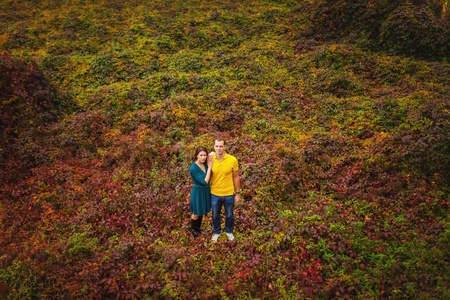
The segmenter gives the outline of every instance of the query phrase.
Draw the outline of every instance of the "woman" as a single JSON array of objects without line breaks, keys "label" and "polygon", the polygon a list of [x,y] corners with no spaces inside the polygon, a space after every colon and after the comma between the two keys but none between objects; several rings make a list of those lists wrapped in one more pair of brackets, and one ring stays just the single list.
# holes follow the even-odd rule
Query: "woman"
[{"label": "woman", "polygon": [[203,230],[201,230],[201,226],[203,215],[205,215],[211,211],[211,196],[209,182],[211,178],[211,172],[213,164],[213,159],[208,159],[207,148],[200,146],[195,151],[195,162],[190,166],[189,171],[194,184],[191,192],[190,209],[192,213],[191,220],[191,231],[195,239],[201,234],[205,234]]}]

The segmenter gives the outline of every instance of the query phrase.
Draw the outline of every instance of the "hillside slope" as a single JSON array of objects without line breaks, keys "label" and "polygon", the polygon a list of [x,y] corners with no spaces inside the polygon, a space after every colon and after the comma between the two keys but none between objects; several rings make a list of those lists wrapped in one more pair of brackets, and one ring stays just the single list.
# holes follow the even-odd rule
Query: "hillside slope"
[{"label": "hillside slope", "polygon": [[[0,278],[10,286],[9,299],[92,299],[108,298],[131,299],[309,299],[443,299],[449,296],[449,121],[450,103],[449,64],[369,52],[350,44],[337,44],[316,40],[303,34],[310,24],[306,1],[105,1],[11,1],[1,3],[0,48],[1,117],[0,226]],[[188,170],[196,146],[210,146],[216,133],[226,137],[229,152],[239,159],[244,202],[236,208],[236,242],[227,242],[223,236],[216,245],[211,243],[209,234],[194,241],[188,230],[190,180]],[[210,218],[206,218],[205,229],[212,232]]]}]

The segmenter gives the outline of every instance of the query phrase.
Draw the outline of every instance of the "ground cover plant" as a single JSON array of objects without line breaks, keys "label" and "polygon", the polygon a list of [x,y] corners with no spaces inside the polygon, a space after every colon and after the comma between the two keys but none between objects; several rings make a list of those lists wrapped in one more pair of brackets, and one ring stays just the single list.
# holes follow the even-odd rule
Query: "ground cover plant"
[{"label": "ground cover plant", "polygon": [[[128,1],[3,1],[0,5],[0,164],[0,296],[14,299],[449,299],[449,126],[450,98],[448,79],[450,67],[440,45],[434,52],[405,51],[405,42],[390,35],[388,45],[400,45],[396,51],[379,52],[351,38],[352,33],[326,24],[336,16],[325,13],[333,1]],[[189,218],[189,193],[192,185],[188,171],[194,150],[199,145],[210,147],[217,132],[226,138],[229,152],[239,158],[244,201],[236,209],[236,241],[211,243],[210,235],[194,240],[187,229]],[[446,23],[446,1],[403,2],[397,7],[409,7],[405,14],[419,9],[424,16],[430,9]],[[335,3],[341,13],[354,12],[353,1]],[[366,42],[381,43],[377,36],[366,35]],[[400,26],[390,18],[385,29]],[[207,216],[204,228],[212,232],[210,220]]]}]

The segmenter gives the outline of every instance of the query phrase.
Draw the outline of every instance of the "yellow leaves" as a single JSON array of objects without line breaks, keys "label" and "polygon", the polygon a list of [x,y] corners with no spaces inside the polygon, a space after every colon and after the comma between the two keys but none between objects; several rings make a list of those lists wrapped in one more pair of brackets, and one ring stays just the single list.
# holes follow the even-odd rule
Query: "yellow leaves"
[{"label": "yellow leaves", "polygon": [[121,132],[120,129],[116,128],[117,129],[112,129],[105,134],[105,138],[104,136],[106,142],[111,142],[115,141],[121,136]]},{"label": "yellow leaves", "polygon": [[147,50],[153,49],[155,46],[155,40],[148,37],[140,37],[137,42],[137,44],[136,48],[140,50],[144,50],[147,52],[149,51]]},{"label": "yellow leaves", "polygon": [[3,35],[0,35],[0,45],[3,45],[7,40],[8,39],[6,35],[5,34],[1,34]]},{"label": "yellow leaves", "polygon": [[171,111],[171,115],[175,117],[176,120],[177,118],[177,124],[183,126],[185,125],[187,121],[195,120],[197,117],[198,116],[189,110],[185,109],[184,109],[179,106],[178,106]]},{"label": "yellow leaves", "polygon": [[375,142],[379,143],[380,142],[389,138],[391,136],[384,132],[377,132],[375,135]]},{"label": "yellow leaves", "polygon": [[130,30],[134,32],[138,32],[145,29],[146,27],[146,25],[142,23],[139,23],[131,25]]},{"label": "yellow leaves", "polygon": [[283,237],[286,235],[282,232],[281,232],[275,235],[276,242],[277,241],[279,243],[281,243],[283,239]]},{"label": "yellow leaves", "polygon": [[75,192],[82,192],[83,190],[84,189],[80,186],[74,186],[73,189]]},{"label": "yellow leaves", "polygon": [[210,134],[204,134],[196,137],[193,142],[186,145],[186,149],[188,152],[188,153],[193,155],[195,150],[198,146],[203,146],[209,149],[212,147],[213,141],[213,133],[208,133]]}]

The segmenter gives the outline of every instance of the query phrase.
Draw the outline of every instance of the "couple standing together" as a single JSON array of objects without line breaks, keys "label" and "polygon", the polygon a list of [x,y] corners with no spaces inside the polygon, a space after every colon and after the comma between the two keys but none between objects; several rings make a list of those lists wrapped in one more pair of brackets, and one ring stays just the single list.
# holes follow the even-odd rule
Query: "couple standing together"
[{"label": "couple standing together", "polygon": [[202,217],[212,210],[213,232],[212,241],[216,243],[222,231],[221,226],[221,210],[223,205],[225,208],[225,230],[228,240],[234,240],[233,230],[234,228],[234,215],[233,211],[235,203],[239,203],[240,199],[240,183],[238,165],[238,161],[234,156],[230,155],[225,152],[225,140],[217,137],[214,141],[214,151],[208,155],[206,147],[198,147],[195,153],[195,161],[191,166],[189,170],[191,176],[194,183],[191,193],[190,209],[192,213],[191,220],[191,231],[195,238],[205,233],[201,228]]}]

